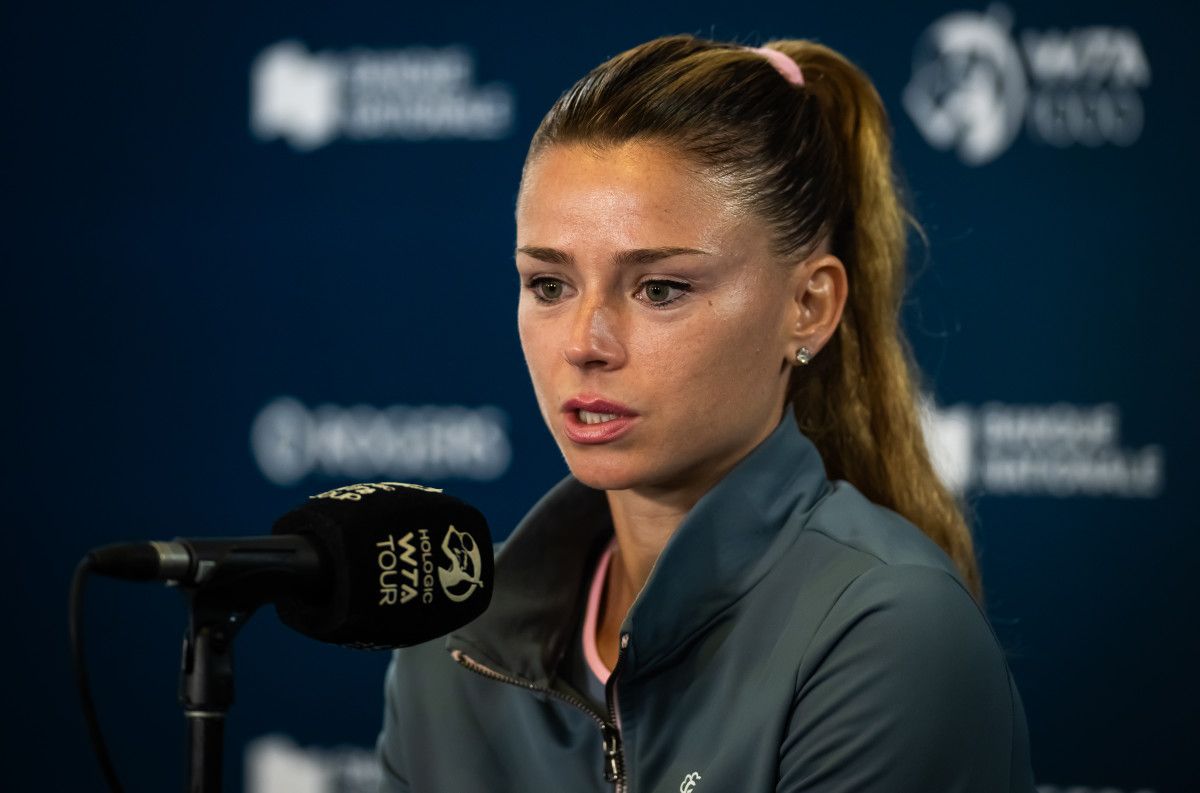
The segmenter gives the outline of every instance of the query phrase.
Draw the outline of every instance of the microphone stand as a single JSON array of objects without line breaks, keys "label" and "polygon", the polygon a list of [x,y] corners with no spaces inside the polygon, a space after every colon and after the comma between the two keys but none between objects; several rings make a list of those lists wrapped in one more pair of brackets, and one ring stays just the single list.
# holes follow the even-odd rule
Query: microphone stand
[{"label": "microphone stand", "polygon": [[183,641],[179,695],[187,726],[186,766],[187,770],[186,793],[220,793],[222,788],[224,728],[226,714],[234,699],[233,639],[262,601],[258,596],[224,587],[199,585],[182,588],[190,608],[189,624]]},{"label": "microphone stand", "polygon": [[[297,548],[293,540],[285,537],[260,537],[244,547],[221,540],[194,539],[187,541],[197,565],[188,583],[177,584],[187,600],[190,609],[189,624],[183,643],[179,696],[187,724],[186,793],[220,793],[222,786],[225,717],[234,700],[233,640],[257,608],[282,597],[314,593],[311,576],[321,568],[316,549]],[[175,561],[186,566],[189,561]]]}]

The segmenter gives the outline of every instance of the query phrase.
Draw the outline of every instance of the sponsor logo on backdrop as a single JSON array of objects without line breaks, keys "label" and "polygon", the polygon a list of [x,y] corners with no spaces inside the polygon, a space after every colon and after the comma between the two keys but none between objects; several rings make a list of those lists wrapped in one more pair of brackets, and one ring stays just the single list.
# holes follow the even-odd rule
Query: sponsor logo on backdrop
[{"label": "sponsor logo on backdrop", "polygon": [[1080,405],[1071,404],[1031,405],[990,402],[977,407],[962,404],[939,408],[926,401],[922,408],[923,426],[932,461],[943,481],[955,492],[972,492],[993,495],[1150,498],[1160,496],[1165,480],[1164,449],[1155,443],[1132,449],[1123,445],[1120,433],[1120,412],[1116,404]]},{"label": "sponsor logo on backdrop", "polygon": [[1066,29],[1014,29],[1013,13],[1006,5],[992,4],[985,12],[957,11],[939,18],[925,31],[915,47],[912,76],[903,93],[901,103],[927,142],[938,149],[952,149],[967,165],[982,165],[1004,154],[1024,128],[1032,139],[1058,147],[1111,145],[1128,146],[1139,140],[1145,120],[1141,90],[1149,85],[1151,74],[1147,57],[1137,32],[1127,27],[1088,25]]},{"label": "sponsor logo on backdrop", "polygon": [[251,451],[264,477],[279,486],[291,486],[312,475],[337,479],[387,478],[425,480],[456,478],[489,481],[504,475],[512,455],[506,414],[496,407],[430,406],[395,405],[381,408],[365,405],[346,407],[328,404],[310,408],[295,398],[285,396],[270,401],[258,414],[251,425]]},{"label": "sponsor logo on backdrop", "polygon": [[299,41],[283,41],[264,49],[251,66],[251,130],[259,140],[269,141],[282,138],[299,151],[308,151],[340,139],[356,141],[381,140],[423,141],[436,139],[491,140],[507,137],[513,126],[515,101],[512,89],[502,82],[475,83],[475,61],[469,49],[461,45],[438,47],[417,46],[385,50],[358,48],[341,51],[311,52]]},{"label": "sponsor logo on backdrop", "polygon": [[356,747],[328,748],[301,747],[285,735],[271,734],[254,739],[246,745],[245,762],[245,793],[377,793],[382,780],[380,763],[373,750]]}]

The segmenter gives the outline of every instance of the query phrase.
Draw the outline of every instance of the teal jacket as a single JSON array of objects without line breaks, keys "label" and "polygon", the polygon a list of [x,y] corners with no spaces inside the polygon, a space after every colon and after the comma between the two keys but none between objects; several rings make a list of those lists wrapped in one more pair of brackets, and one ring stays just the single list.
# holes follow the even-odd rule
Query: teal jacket
[{"label": "teal jacket", "polygon": [[632,793],[748,793],[818,791],[1029,793],[1034,790],[1025,717],[1002,647],[944,551],[904,518],[869,501],[847,481],[829,481],[818,452],[790,416],[695,504],[670,540],[622,625],[620,656],[607,687],[605,708],[591,703],[564,671],[578,636],[588,582],[612,531],[605,495],[568,476],[541,499],[498,552],[492,604],[481,617],[446,639],[396,651],[386,675],[384,720],[377,744],[385,792],[452,793],[628,791]]}]

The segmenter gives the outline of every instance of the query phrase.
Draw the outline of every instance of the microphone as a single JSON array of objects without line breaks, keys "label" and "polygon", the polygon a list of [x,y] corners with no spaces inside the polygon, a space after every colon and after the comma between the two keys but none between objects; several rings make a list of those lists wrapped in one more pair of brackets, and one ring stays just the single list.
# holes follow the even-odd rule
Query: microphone
[{"label": "microphone", "polygon": [[493,550],[486,519],[473,507],[434,488],[395,482],[353,484],[320,493],[276,521],[269,537],[184,539],[111,545],[92,550],[86,558],[93,572],[129,580],[158,580],[253,609],[263,603],[272,602],[282,622],[298,632],[321,641],[365,649],[404,647],[442,636],[479,616],[490,602],[494,569]]}]

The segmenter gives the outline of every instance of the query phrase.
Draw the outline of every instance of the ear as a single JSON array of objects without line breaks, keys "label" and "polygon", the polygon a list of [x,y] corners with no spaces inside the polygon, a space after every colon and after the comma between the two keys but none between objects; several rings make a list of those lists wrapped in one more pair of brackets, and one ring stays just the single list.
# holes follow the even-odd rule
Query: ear
[{"label": "ear", "polygon": [[814,356],[823,348],[835,332],[842,315],[848,294],[848,280],[845,268],[840,259],[822,249],[797,266],[792,275],[793,303],[790,307],[791,320],[788,333],[791,346],[787,351],[789,362],[795,363],[795,352],[803,345]]}]

